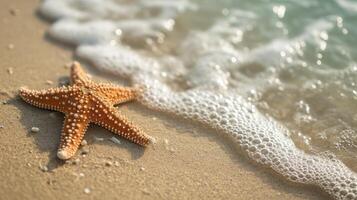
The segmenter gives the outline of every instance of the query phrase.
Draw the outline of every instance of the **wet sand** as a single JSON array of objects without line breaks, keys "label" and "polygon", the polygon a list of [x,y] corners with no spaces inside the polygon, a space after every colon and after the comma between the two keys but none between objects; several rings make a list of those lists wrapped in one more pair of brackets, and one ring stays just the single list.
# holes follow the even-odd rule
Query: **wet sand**
[{"label": "wet sand", "polygon": [[[1,23],[0,38],[0,161],[0,199],[173,199],[324,199],[329,198],[317,189],[289,183],[268,171],[254,164],[241,153],[230,140],[223,137],[214,130],[205,128],[187,121],[149,110],[135,102],[121,105],[118,109],[148,134],[157,138],[157,143],[144,149],[119,137],[120,144],[114,143],[109,139],[115,135],[99,127],[91,126],[85,137],[89,153],[83,156],[80,150],[74,159],[66,163],[56,159],[56,152],[63,120],[63,114],[37,108],[24,103],[17,95],[18,88],[24,85],[34,90],[58,86],[59,82],[68,79],[69,70],[63,66],[73,60],[70,47],[56,45],[47,38],[45,33],[49,24],[37,16],[36,9],[40,2],[35,0],[2,0],[0,4],[0,19]],[[92,70],[95,80],[103,80],[104,74]],[[31,133],[31,127],[39,127],[39,133]]]}]

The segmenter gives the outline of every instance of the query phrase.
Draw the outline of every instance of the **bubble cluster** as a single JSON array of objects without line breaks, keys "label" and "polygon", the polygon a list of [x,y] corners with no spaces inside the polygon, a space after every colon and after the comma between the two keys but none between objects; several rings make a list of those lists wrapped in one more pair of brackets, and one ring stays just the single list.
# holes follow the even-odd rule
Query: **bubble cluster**
[{"label": "bubble cluster", "polygon": [[261,114],[254,106],[239,96],[228,94],[218,94],[210,91],[194,90],[178,93],[173,92],[168,88],[159,82],[141,77],[139,81],[145,80],[146,89],[141,98],[141,102],[151,108],[158,110],[175,114],[193,120],[198,121],[218,130],[230,136],[252,159],[261,164],[269,167],[291,181],[301,183],[315,185],[321,188],[336,199],[357,199],[357,175],[348,168],[333,156],[309,155],[297,148],[288,136],[288,130],[270,118]]}]

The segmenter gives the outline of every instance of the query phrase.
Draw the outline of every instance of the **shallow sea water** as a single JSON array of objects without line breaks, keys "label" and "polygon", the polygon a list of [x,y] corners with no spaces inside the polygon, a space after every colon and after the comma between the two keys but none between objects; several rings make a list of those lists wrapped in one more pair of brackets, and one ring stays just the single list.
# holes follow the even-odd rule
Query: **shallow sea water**
[{"label": "shallow sea water", "polygon": [[153,109],[172,113],[204,123],[232,137],[252,159],[272,169],[292,181],[308,184],[317,185],[337,199],[357,199],[357,96],[357,49],[355,49],[357,33],[357,2],[350,0],[321,0],[279,1],[259,0],[255,1],[241,0],[172,1],[156,0],[152,1],[98,0],[47,0],[40,6],[40,12],[54,22],[49,31],[51,37],[62,42],[76,46],[76,56],[91,63],[94,67],[130,80],[144,89],[140,102]]},{"label": "shallow sea water", "polygon": [[209,30],[230,43],[240,54],[238,64],[224,71],[228,74],[226,86],[255,103],[261,111],[267,113],[277,120],[290,128],[292,138],[299,147],[312,152],[330,151],[351,165],[353,169],[357,170],[357,135],[356,131],[357,119],[357,66],[356,62],[357,56],[356,43],[357,29],[354,25],[357,20],[357,2],[342,0],[330,1],[225,1],[219,3],[209,2],[206,9],[216,14],[213,18]]}]

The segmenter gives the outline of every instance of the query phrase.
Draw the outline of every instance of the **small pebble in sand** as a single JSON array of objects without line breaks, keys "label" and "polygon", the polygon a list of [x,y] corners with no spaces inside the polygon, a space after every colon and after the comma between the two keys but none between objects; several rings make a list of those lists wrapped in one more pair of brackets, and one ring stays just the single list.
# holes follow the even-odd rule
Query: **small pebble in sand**
[{"label": "small pebble in sand", "polygon": [[88,144],[86,140],[82,140],[81,145],[82,146],[86,146]]},{"label": "small pebble in sand", "polygon": [[84,188],[84,193],[87,194],[91,193],[91,189],[89,188]]},{"label": "small pebble in sand", "polygon": [[114,136],[110,138],[111,141],[116,144],[121,144],[121,141],[117,138]]},{"label": "small pebble in sand", "polygon": [[37,127],[32,127],[31,130],[32,133],[37,133],[41,130]]},{"label": "small pebble in sand", "polygon": [[8,47],[9,50],[11,50],[15,48],[15,45],[13,44],[9,44]]},{"label": "small pebble in sand", "polygon": [[158,119],[155,117],[153,117],[152,120],[156,121]]},{"label": "small pebble in sand", "polygon": [[84,173],[79,173],[80,178],[81,177],[84,177],[85,176]]},{"label": "small pebble in sand", "polygon": [[104,138],[99,137],[95,137],[93,138],[97,141],[104,141]]},{"label": "small pebble in sand", "polygon": [[84,154],[88,154],[89,152],[89,148],[88,147],[84,147],[81,149],[81,153]]},{"label": "small pebble in sand", "polygon": [[48,168],[49,167],[45,166],[40,165],[40,170],[44,172],[48,172]]},{"label": "small pebble in sand", "polygon": [[143,167],[140,168],[141,171],[145,171],[145,168]]},{"label": "small pebble in sand", "polygon": [[56,182],[56,180],[47,180],[47,184],[50,185],[54,185]]},{"label": "small pebble in sand", "polygon": [[0,124],[0,129],[3,129],[4,127],[5,126]]},{"label": "small pebble in sand", "polygon": [[10,8],[9,11],[10,14],[14,16],[16,16],[18,14],[19,10],[14,8]]},{"label": "small pebble in sand", "polygon": [[13,73],[13,68],[11,67],[10,66],[7,70],[8,74],[12,75]]},{"label": "small pebble in sand", "polygon": [[54,82],[50,80],[46,80],[46,84],[48,85],[52,85],[53,83]]},{"label": "small pebble in sand", "polygon": [[168,139],[164,139],[164,144],[167,145],[169,144],[169,140]]},{"label": "small pebble in sand", "polygon": [[105,164],[105,165],[109,167],[113,165],[114,164],[110,161],[106,161]]},{"label": "small pebble in sand", "polygon": [[155,137],[151,137],[151,135],[149,138],[151,143],[154,144],[158,143],[157,142],[157,139]]}]

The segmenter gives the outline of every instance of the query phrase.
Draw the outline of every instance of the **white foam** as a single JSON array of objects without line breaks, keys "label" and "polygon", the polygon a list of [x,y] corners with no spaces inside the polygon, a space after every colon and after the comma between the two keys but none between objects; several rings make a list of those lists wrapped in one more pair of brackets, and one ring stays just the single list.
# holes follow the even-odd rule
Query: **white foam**
[{"label": "white foam", "polygon": [[75,19],[80,20],[87,20],[99,18],[129,18],[136,14],[140,9],[139,7],[135,6],[128,5],[124,3],[117,3],[114,1],[105,1],[105,3],[101,0],[60,0],[62,1],[54,0],[46,0],[41,4],[40,8],[40,12],[45,16],[52,20],[67,18]]},{"label": "white foam", "polygon": [[80,57],[91,62],[95,66],[106,71],[122,77],[132,77],[138,73],[142,73],[149,74],[152,76],[156,76],[160,71],[160,66],[158,62],[154,59],[142,56],[132,50],[128,47],[120,45],[115,46],[111,45],[82,45],[76,49],[76,54]]},{"label": "white foam", "polygon": [[141,96],[141,101],[146,105],[151,108],[183,116],[183,117],[201,122],[219,130],[232,137],[249,156],[254,160],[262,164],[270,167],[277,172],[292,181],[301,183],[317,185],[337,199],[344,199],[348,194],[352,199],[356,197],[356,187],[357,177],[355,173],[351,171],[341,162],[333,157],[328,157],[309,155],[298,149],[288,136],[288,130],[272,120],[272,119],[259,113],[253,105],[247,102],[242,97],[229,94],[218,94],[214,92],[199,90],[193,90],[179,93],[173,92],[167,87],[158,81],[154,81],[140,77],[141,82],[145,80],[146,91]]},{"label": "white foam", "polygon": [[352,12],[350,13],[354,13],[357,12],[357,3],[349,0],[336,0],[336,1],[340,7],[341,7],[346,10]]},{"label": "white foam", "polygon": [[121,35],[115,34],[116,28],[115,24],[109,21],[99,20],[95,20],[84,23],[81,23],[75,20],[69,19],[65,19],[57,22],[52,26],[49,32],[51,36],[55,38],[60,41],[75,45],[106,43],[108,43]]},{"label": "white foam", "polygon": [[[289,131],[271,118],[262,114],[250,103],[240,96],[229,90],[230,78],[230,72],[240,68],[241,63],[254,61],[259,58],[263,64],[269,64],[273,65],[280,62],[281,51],[288,51],[294,46],[290,56],[297,54],[298,50],[295,44],[296,40],[288,41],[283,40],[275,41],[248,53],[238,51],[231,42],[224,39],[220,35],[231,31],[222,31],[223,27],[219,27],[219,22],[206,32],[191,32],[177,49],[177,58],[166,54],[157,58],[144,51],[137,51],[118,42],[111,42],[121,37],[128,37],[132,39],[145,39],[162,34],[167,34],[173,30],[176,18],[186,10],[195,8],[189,1],[142,1],[136,4],[124,5],[130,7],[127,11],[119,14],[128,17],[120,20],[109,20],[105,11],[115,12],[123,4],[112,1],[101,1],[91,0],[92,5],[83,0],[61,1],[47,0],[42,4],[41,12],[50,18],[58,20],[50,30],[50,35],[61,41],[78,45],[76,53],[79,57],[88,61],[94,66],[119,76],[131,79],[134,84],[139,84],[143,89],[139,101],[150,108],[170,113],[203,123],[231,137],[251,159],[265,166],[269,167],[281,175],[292,181],[307,184],[316,185],[336,199],[357,199],[357,175],[332,155],[309,155],[297,148],[289,136]],[[186,80],[190,89],[178,92],[171,89],[165,82],[180,80]],[[144,9],[151,11],[159,9],[159,14],[155,15],[147,14]],[[123,35],[114,35],[117,29],[122,31]],[[307,37],[304,31],[297,39]],[[250,83],[260,81],[258,77]],[[322,29],[330,27],[321,25]],[[268,51],[274,51],[267,55]]]}]

